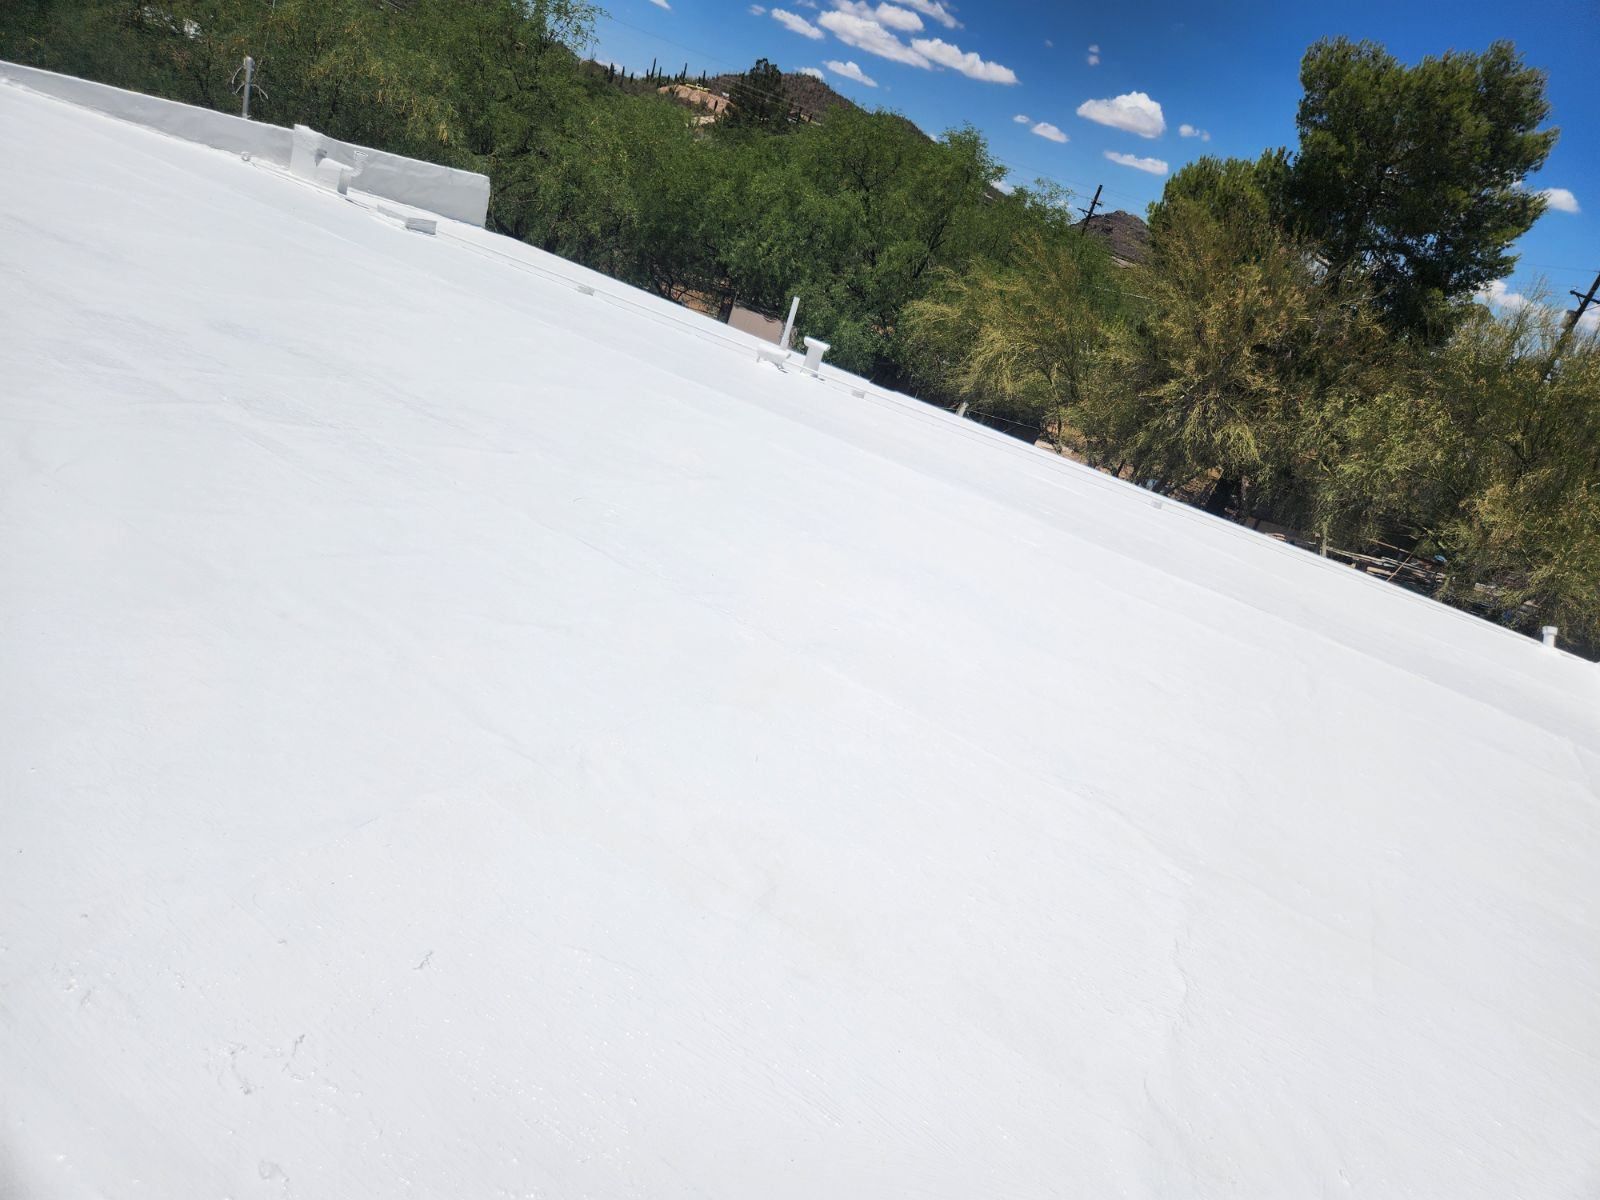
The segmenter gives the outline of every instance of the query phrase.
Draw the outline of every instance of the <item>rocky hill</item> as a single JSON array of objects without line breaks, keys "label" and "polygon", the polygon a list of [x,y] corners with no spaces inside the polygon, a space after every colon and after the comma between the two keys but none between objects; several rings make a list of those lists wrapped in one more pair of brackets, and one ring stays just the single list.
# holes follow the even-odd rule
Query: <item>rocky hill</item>
[{"label": "rocky hill", "polygon": [[1149,228],[1141,218],[1125,211],[1119,210],[1091,217],[1088,222],[1088,231],[1104,240],[1114,257],[1130,263],[1142,263],[1148,252]]},{"label": "rocky hill", "polygon": [[[813,119],[826,116],[829,111],[840,106],[858,107],[854,102],[836,91],[823,80],[795,71],[785,71],[782,76],[782,88],[785,99],[803,114]],[[707,86],[714,92],[728,93],[740,76],[736,74],[725,74],[711,78]]]}]

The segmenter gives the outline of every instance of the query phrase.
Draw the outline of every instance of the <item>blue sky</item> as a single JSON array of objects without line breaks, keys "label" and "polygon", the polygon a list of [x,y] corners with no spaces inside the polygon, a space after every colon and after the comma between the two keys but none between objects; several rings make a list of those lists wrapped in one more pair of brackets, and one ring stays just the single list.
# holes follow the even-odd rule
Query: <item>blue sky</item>
[{"label": "blue sky", "polygon": [[776,0],[608,0],[593,55],[638,70],[657,58],[669,69],[741,70],[765,56],[787,71],[809,68],[823,72],[832,86],[865,106],[898,109],[932,134],[968,122],[982,131],[1017,183],[1045,175],[1081,193],[1103,183],[1108,206],[1140,213],[1161,192],[1162,175],[1205,153],[1254,157],[1266,146],[1293,145],[1299,58],[1322,35],[1376,39],[1406,62],[1449,49],[1478,50],[1497,38],[1511,38],[1529,63],[1548,71],[1553,123],[1563,132],[1550,161],[1530,186],[1564,189],[1563,211],[1549,211],[1519,245],[1524,259],[1506,290],[1524,293],[1541,274],[1558,294],[1589,285],[1600,260],[1600,0],[1550,0],[1534,6],[1470,0],[1447,3],[1399,0],[1309,4],[1263,0],[1205,3],[1083,4],[922,0]]}]

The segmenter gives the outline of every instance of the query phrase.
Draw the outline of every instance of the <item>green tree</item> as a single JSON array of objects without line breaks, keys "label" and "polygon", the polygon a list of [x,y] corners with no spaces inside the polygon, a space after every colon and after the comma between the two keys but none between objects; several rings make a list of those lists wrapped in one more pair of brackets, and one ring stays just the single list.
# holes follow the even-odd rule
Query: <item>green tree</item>
[{"label": "green tree", "polygon": [[1081,236],[1051,237],[1046,227],[1024,233],[1008,262],[979,258],[964,271],[941,270],[929,294],[908,304],[904,313],[904,349],[913,379],[943,398],[974,404],[982,416],[997,417],[1006,429],[1035,437],[1046,433],[1059,447],[1073,439],[1072,424],[1091,394],[1112,323],[1122,315],[1123,296],[1107,251],[1098,241]]},{"label": "green tree", "polygon": [[896,341],[901,309],[927,289],[938,266],[962,266],[972,258],[1001,170],[975,130],[957,130],[934,142],[898,115],[839,108],[818,125],[804,127],[793,136],[794,151],[786,156],[786,255],[797,271],[790,283],[802,297],[801,329],[820,336],[834,347],[830,360],[889,384],[903,383]]},{"label": "green tree", "polygon": [[1538,129],[1549,113],[1543,72],[1525,66],[1509,42],[1497,42],[1481,54],[1451,52],[1409,68],[1374,43],[1338,39],[1316,43],[1305,56],[1300,74],[1305,93],[1298,109],[1299,149],[1287,167],[1281,199],[1293,229],[1313,242],[1336,274],[1358,268],[1371,278],[1392,329],[1434,340],[1446,337],[1464,299],[1514,267],[1510,246],[1544,210],[1543,198],[1522,188],[1525,177],[1544,163],[1558,132]]},{"label": "green tree", "polygon": [[[1125,328],[1106,354],[1101,384],[1080,411],[1080,428],[1100,459],[1126,463],[1135,477],[1168,492],[1195,494],[1208,485],[1211,511],[1269,512],[1281,520],[1312,526],[1326,538],[1372,522],[1375,509],[1347,495],[1351,476],[1340,474],[1340,465],[1387,425],[1369,416],[1405,409],[1409,376],[1404,358],[1379,322],[1375,305],[1359,281],[1329,278],[1306,246],[1283,235],[1269,220],[1238,220],[1240,213],[1261,211],[1260,177],[1250,164],[1218,164],[1213,159],[1173,178],[1153,227],[1151,261],[1129,284],[1145,301],[1140,319]],[[1371,446],[1367,470],[1374,476],[1390,469],[1392,446]]]},{"label": "green tree", "polygon": [[1431,469],[1415,483],[1422,544],[1447,559],[1446,600],[1494,612],[1508,623],[1530,631],[1547,622],[1558,625],[1594,650],[1600,649],[1600,336],[1580,333],[1561,346],[1562,315],[1540,303],[1526,303],[1497,317],[1475,308],[1452,343],[1432,360],[1427,394],[1440,451]]},{"label": "green tree", "polygon": [[774,132],[787,126],[789,105],[785,95],[782,71],[763,57],[749,69],[735,79],[729,90],[729,111],[723,120],[730,129],[756,129]]},{"label": "green tree", "polygon": [[1184,166],[1166,181],[1161,199],[1150,205],[1149,221],[1152,237],[1160,239],[1167,231],[1173,210],[1185,204],[1197,206],[1215,221],[1245,229],[1263,229],[1276,223],[1273,199],[1280,188],[1285,167],[1285,157],[1282,152],[1267,152],[1255,161],[1237,158],[1220,159],[1212,156],[1203,156]]}]

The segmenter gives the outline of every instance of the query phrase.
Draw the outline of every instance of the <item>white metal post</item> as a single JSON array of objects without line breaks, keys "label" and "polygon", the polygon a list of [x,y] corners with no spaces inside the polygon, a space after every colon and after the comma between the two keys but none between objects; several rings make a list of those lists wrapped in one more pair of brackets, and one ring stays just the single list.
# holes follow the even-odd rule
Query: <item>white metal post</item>
[{"label": "white metal post", "polygon": [[242,111],[242,118],[249,119],[250,114],[250,102],[255,64],[252,56],[245,56],[243,68],[244,72]]}]

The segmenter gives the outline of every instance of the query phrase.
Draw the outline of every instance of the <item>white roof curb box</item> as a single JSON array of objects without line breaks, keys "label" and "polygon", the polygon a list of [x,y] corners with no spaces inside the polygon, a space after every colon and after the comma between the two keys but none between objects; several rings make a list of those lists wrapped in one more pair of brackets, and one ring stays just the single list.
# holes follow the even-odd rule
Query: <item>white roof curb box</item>
[{"label": "white roof curb box", "polygon": [[[490,191],[488,177],[343,142],[298,126],[293,130],[0,60],[0,76],[10,83],[186,140],[290,169],[301,177],[343,193],[359,173],[359,190],[481,228],[486,221]],[[305,166],[303,141],[312,148],[315,161]],[[336,166],[318,169],[321,159],[332,159]]]},{"label": "white roof curb box", "polygon": [[0,1189],[3,1200],[588,1197],[610,1200],[1301,1200],[1575,1200],[1600,1181],[1600,673],[1590,663],[876,387],[829,364],[766,371],[770,343],[478,227],[442,220],[432,241],[399,232],[352,147],[303,140],[348,203],[290,173],[291,131],[278,170],[19,87],[0,86]]},{"label": "white roof curb box", "polygon": [[820,370],[823,358],[831,348],[830,344],[819,339],[808,335],[803,339],[805,346],[804,369],[816,375]]}]

